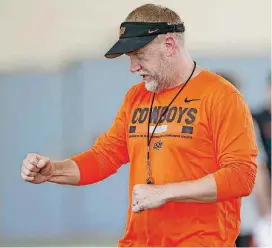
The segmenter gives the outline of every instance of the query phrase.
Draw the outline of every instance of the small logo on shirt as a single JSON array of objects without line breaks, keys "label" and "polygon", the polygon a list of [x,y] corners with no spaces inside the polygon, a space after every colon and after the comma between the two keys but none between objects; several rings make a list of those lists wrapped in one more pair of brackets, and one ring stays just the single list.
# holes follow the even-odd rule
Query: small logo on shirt
[{"label": "small logo on shirt", "polygon": [[163,141],[157,141],[159,142],[155,142],[153,146],[153,149],[156,150],[160,150],[161,149],[163,145]]},{"label": "small logo on shirt", "polygon": [[186,97],[184,101],[186,103],[188,103],[194,101],[199,101],[201,99],[189,99]]}]

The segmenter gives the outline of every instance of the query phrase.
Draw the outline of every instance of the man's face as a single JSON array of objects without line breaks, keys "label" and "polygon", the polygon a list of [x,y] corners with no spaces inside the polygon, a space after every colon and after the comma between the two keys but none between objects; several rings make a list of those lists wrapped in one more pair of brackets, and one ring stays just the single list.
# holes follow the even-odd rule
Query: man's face
[{"label": "man's face", "polygon": [[144,47],[135,51],[135,52],[127,54],[130,58],[131,64],[130,68],[131,72],[138,72],[139,75],[143,77],[143,79],[145,86],[148,91],[157,92],[163,90],[169,84],[170,78],[170,62],[169,57],[166,56],[165,50],[163,46],[163,43],[155,40]]}]

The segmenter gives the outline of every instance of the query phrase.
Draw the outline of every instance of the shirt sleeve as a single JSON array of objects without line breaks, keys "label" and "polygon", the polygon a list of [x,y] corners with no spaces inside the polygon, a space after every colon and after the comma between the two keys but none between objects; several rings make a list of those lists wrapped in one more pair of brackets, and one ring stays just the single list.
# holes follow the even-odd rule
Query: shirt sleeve
[{"label": "shirt sleeve", "polygon": [[70,158],[77,163],[80,173],[80,180],[78,184],[79,185],[93,184],[102,180],[117,172],[121,165],[125,164],[129,162],[129,158],[127,146],[126,123],[127,95],[126,96],[121,106],[121,107],[108,131],[102,135],[98,138],[93,146],[88,150],[74,156]]},{"label": "shirt sleeve", "polygon": [[215,152],[219,169],[214,173],[217,189],[217,197],[218,201],[241,197],[249,195],[252,191],[255,182],[257,165],[256,162],[256,157],[258,153],[253,124],[252,116],[248,107],[243,98],[236,92],[232,92],[227,95],[217,103],[214,106],[211,116],[210,126],[211,126]]}]

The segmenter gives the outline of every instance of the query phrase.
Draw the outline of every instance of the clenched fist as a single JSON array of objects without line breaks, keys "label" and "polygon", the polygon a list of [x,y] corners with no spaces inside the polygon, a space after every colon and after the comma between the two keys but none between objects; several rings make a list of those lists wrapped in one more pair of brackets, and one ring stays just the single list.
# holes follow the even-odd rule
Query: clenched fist
[{"label": "clenched fist", "polygon": [[23,162],[21,170],[21,176],[23,180],[36,184],[39,184],[45,182],[50,179],[50,178],[53,174],[53,169],[54,171],[53,165],[50,160],[49,158],[41,156],[40,155],[31,153],[31,154],[26,155],[28,156],[23,160]]},{"label": "clenched fist", "polygon": [[132,196],[132,211],[137,213],[147,209],[157,208],[165,204],[167,200],[165,187],[162,185],[151,185],[139,184],[134,186]]}]

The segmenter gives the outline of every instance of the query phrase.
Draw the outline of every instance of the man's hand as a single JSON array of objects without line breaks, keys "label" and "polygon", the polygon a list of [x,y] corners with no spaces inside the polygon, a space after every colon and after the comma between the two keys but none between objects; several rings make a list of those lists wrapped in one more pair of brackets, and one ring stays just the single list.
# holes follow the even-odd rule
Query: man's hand
[{"label": "man's hand", "polygon": [[31,154],[26,155],[28,156],[23,160],[23,162],[21,170],[21,176],[23,180],[36,184],[39,184],[45,182],[49,180],[53,174],[53,165],[50,160],[49,158],[40,156],[41,155],[31,153]]},{"label": "man's hand", "polygon": [[150,185],[140,184],[134,186],[132,194],[132,211],[137,213],[147,209],[157,208],[165,204],[166,203],[165,190],[163,186],[157,185]]}]

